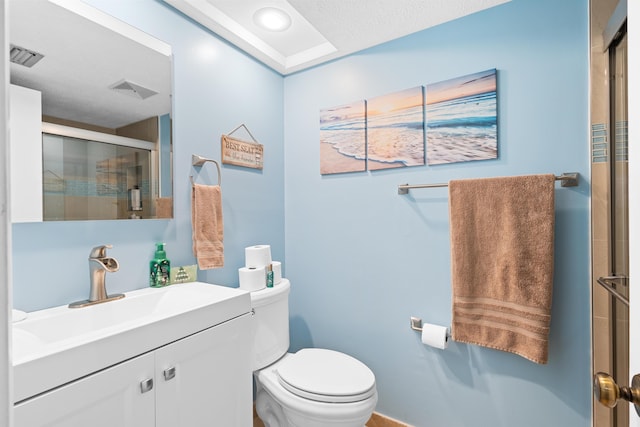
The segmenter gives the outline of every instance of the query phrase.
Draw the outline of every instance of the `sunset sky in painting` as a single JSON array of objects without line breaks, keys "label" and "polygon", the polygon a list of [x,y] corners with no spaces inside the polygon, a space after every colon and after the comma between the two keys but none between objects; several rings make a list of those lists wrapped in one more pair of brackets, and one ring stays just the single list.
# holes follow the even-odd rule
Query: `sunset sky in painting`
[{"label": "sunset sky in painting", "polygon": [[359,101],[345,105],[324,109],[320,110],[320,124],[323,125],[339,122],[351,121],[356,119],[360,119],[364,120],[364,115],[365,113],[363,101]]},{"label": "sunset sky in painting", "polygon": [[385,114],[395,111],[407,109],[422,105],[423,103],[422,91],[415,88],[413,88],[370,99],[367,103],[367,114],[370,116]]},{"label": "sunset sky in painting", "polygon": [[496,70],[492,69],[485,71],[460,77],[433,84],[428,84],[426,96],[428,105],[457,98],[461,98],[473,95],[495,91],[497,86],[496,81]]}]

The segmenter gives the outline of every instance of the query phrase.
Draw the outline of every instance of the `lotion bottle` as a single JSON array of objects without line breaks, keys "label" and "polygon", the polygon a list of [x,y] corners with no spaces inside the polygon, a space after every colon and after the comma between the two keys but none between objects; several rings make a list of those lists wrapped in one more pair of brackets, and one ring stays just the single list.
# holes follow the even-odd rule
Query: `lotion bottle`
[{"label": "lotion bottle", "polygon": [[266,269],[266,287],[268,288],[272,288],[273,286],[273,279],[274,275],[272,267],[272,264],[269,264]]},{"label": "lotion bottle", "polygon": [[170,284],[170,262],[166,257],[166,253],[164,249],[164,243],[157,243],[154,259],[150,260],[150,287],[161,287]]}]

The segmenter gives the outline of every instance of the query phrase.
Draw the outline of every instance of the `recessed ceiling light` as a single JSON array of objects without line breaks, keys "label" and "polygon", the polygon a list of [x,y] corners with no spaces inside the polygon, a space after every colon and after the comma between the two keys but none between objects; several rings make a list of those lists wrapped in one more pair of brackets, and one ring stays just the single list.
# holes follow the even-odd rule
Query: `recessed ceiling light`
[{"label": "recessed ceiling light", "polygon": [[253,18],[255,23],[262,28],[271,31],[283,31],[287,29],[291,26],[291,17],[284,11],[280,9],[271,7],[267,7],[257,10],[253,16]]}]

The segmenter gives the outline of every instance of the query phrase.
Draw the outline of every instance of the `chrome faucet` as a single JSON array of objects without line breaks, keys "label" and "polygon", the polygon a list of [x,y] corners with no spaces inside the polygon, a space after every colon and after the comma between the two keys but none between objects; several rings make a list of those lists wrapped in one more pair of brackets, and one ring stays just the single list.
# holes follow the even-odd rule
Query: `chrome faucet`
[{"label": "chrome faucet", "polygon": [[116,272],[119,268],[118,262],[115,258],[107,257],[106,250],[112,248],[112,245],[101,245],[92,249],[89,257],[90,281],[90,294],[88,300],[77,301],[69,304],[69,308],[78,308],[123,298],[126,295],[120,294],[108,295],[106,291],[105,282],[105,277],[107,272]]}]

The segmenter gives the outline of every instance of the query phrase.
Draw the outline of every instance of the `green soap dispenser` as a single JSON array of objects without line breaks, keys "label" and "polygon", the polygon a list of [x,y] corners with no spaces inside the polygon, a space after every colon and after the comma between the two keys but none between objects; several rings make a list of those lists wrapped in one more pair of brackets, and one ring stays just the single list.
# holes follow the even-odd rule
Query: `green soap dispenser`
[{"label": "green soap dispenser", "polygon": [[154,259],[150,261],[150,287],[162,287],[170,284],[170,262],[166,257],[166,253],[164,249],[164,243],[157,243]]}]

